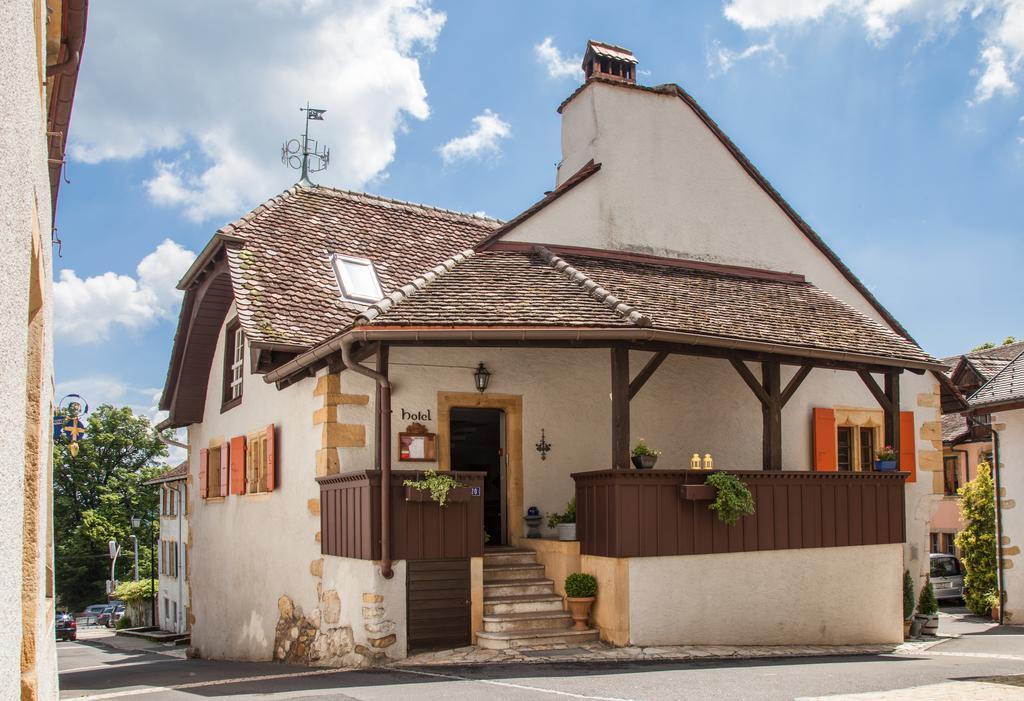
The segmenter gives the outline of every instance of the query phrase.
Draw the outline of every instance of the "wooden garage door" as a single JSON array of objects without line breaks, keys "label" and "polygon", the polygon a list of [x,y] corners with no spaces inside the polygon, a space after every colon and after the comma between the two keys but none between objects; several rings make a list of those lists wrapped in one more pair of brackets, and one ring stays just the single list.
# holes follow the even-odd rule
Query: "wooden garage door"
[{"label": "wooden garage door", "polygon": [[408,645],[411,651],[433,648],[451,648],[469,645],[471,641],[471,606],[470,565],[468,559],[450,560],[407,561],[407,591]]}]

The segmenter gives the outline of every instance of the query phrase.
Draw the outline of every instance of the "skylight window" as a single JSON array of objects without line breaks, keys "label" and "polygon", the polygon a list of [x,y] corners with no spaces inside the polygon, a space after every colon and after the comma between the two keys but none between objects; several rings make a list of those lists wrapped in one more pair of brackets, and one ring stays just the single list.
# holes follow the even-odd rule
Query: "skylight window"
[{"label": "skylight window", "polygon": [[349,301],[359,303],[372,303],[381,299],[383,294],[371,260],[335,254],[332,258],[332,262],[342,297]]}]

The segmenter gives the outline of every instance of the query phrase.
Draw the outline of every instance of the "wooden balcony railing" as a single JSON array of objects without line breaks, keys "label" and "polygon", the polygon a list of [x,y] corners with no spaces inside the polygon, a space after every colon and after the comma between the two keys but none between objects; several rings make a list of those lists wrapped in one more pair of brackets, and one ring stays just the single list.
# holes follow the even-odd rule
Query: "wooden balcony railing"
[{"label": "wooden balcony railing", "polygon": [[[452,496],[444,509],[428,499],[422,500],[422,492],[414,492],[407,502],[403,480],[419,478],[423,473],[416,471],[393,471],[391,477],[391,530],[392,560],[432,560],[469,558],[483,555],[483,484],[485,472],[452,472],[453,476],[467,487]],[[321,554],[378,561],[381,557],[381,526],[380,513],[381,472],[369,470],[320,477],[321,535]]]},{"label": "wooden balcony railing", "polygon": [[905,541],[905,511],[904,482],[908,473],[876,473],[753,471],[733,472],[747,485],[755,498],[755,512],[730,527],[721,522],[709,507],[712,490],[692,488],[704,484],[710,472],[682,470],[602,470],[572,474],[576,482],[577,532],[582,554],[612,557],[663,556],[898,543]]}]

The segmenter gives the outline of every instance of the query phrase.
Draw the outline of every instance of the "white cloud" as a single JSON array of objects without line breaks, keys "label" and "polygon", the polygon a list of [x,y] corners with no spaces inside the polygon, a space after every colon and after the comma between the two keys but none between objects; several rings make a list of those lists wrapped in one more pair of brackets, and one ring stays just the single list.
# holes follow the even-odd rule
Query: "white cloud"
[{"label": "white cloud", "polygon": [[71,269],[62,270],[58,281],[54,283],[54,331],[61,339],[73,344],[91,343],[105,340],[118,327],[127,330],[140,330],[160,319],[172,319],[176,311],[182,293],[175,289],[177,282],[195,258],[194,253],[167,239],[141,261],[136,268],[136,277],[110,272],[82,279]]},{"label": "white cloud", "polygon": [[143,185],[156,203],[180,209],[196,222],[214,217],[233,217],[297,180],[297,172],[286,169],[278,159],[279,144],[302,133],[303,122],[298,107],[308,102],[327,111],[324,122],[314,122],[310,134],[331,147],[333,163],[316,181],[356,189],[381,176],[395,154],[395,136],[406,118],[426,119],[430,112],[418,62],[423,53],[432,51],[447,16],[431,8],[428,0],[272,0],[219,2],[213,12],[205,0],[182,0],[172,3],[141,3],[130,0],[107,0],[90,12],[90,41],[77,94],[71,158],[91,163],[114,159],[152,158],[153,174]]},{"label": "white cloud", "polygon": [[510,125],[489,109],[485,109],[483,113],[473,118],[473,129],[465,136],[454,138],[443,145],[438,149],[443,161],[447,164],[462,160],[469,160],[480,159],[487,155],[494,156],[500,155],[500,142],[511,135]]},{"label": "white cloud", "polygon": [[712,46],[707,55],[707,65],[711,75],[718,75],[727,73],[737,62],[744,61],[759,56],[765,57],[770,66],[778,62],[785,62],[785,57],[776,47],[775,38],[771,37],[769,41],[761,44],[753,44],[740,51],[735,51],[723,46],[716,40],[712,41]]},{"label": "white cloud", "polygon": [[576,55],[564,58],[559,49],[553,45],[553,37],[545,37],[542,42],[533,47],[537,58],[545,67],[550,77],[556,79],[568,77],[582,79],[583,75],[581,66],[583,57]]},{"label": "white cloud", "polygon": [[982,37],[979,53],[980,68],[972,72],[978,76],[972,105],[980,104],[997,95],[1007,96],[1015,93],[1024,58],[1024,0],[725,0],[723,10],[726,17],[745,30],[773,31],[803,27],[828,21],[842,21],[850,19],[861,23],[869,40],[878,45],[884,44],[906,25],[913,25],[921,31],[923,41],[928,41],[942,32],[955,33],[965,18],[976,27]]}]

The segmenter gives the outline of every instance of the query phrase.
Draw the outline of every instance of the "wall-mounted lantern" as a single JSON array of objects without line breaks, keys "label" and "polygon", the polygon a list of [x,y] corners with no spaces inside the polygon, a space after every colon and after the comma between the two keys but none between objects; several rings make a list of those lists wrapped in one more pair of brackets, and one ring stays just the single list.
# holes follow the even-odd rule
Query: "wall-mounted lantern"
[{"label": "wall-mounted lantern", "polygon": [[490,377],[492,373],[488,370],[483,362],[480,362],[474,374],[475,385],[478,391],[482,393],[487,389]]}]

